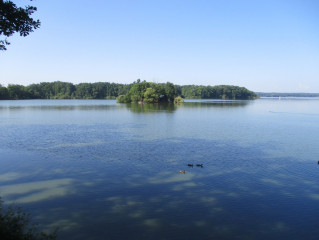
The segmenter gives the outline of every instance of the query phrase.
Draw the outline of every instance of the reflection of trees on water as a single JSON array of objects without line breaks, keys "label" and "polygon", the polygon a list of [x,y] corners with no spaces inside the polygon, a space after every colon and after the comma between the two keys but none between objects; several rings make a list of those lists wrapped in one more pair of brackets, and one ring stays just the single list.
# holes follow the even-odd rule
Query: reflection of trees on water
[{"label": "reflection of trees on water", "polygon": [[93,110],[110,110],[116,108],[120,108],[120,106],[114,105],[106,105],[100,104],[102,105],[45,105],[25,106],[14,106],[4,107],[0,106],[0,111],[9,109],[10,110],[29,110],[48,111],[59,111],[59,110],[63,111],[82,110],[86,111]]},{"label": "reflection of trees on water", "polygon": [[244,107],[252,103],[254,101],[248,101],[240,100],[236,101],[218,100],[189,100],[186,102],[180,104],[166,103],[148,103],[144,104],[132,103],[125,104],[107,103],[108,104],[102,103],[91,103],[90,100],[84,100],[84,102],[79,104],[71,102],[74,100],[66,100],[62,102],[64,103],[55,102],[52,105],[45,102],[35,102],[34,105],[16,105],[0,106],[0,111],[3,110],[32,110],[49,111],[53,110],[57,111],[60,110],[64,111],[81,110],[86,111],[95,110],[109,110],[122,108],[126,108],[130,109],[133,113],[150,113],[154,112],[163,111],[169,113],[173,112],[179,108],[197,108],[202,107],[209,108],[240,107]]},{"label": "reflection of trees on water", "polygon": [[193,108],[198,107],[202,107],[209,108],[207,107],[217,108],[237,107],[244,107],[252,103],[252,101],[229,101],[225,100],[227,101],[202,101],[188,102],[184,102],[183,106],[186,107]]},{"label": "reflection of trees on water", "polygon": [[133,103],[129,103],[125,105],[133,112],[136,113],[150,113],[162,111],[169,113],[171,113],[175,111],[177,109],[178,105],[174,105],[173,103],[151,103],[143,104]]},{"label": "reflection of trees on water", "polygon": [[137,113],[152,113],[160,111],[164,111],[169,113],[173,112],[179,108],[223,108],[244,107],[250,104],[252,102],[250,101],[193,101],[195,102],[188,101],[190,102],[185,102],[180,104],[166,103],[149,103],[145,104],[131,103],[126,104],[126,107],[130,109],[132,112]]}]

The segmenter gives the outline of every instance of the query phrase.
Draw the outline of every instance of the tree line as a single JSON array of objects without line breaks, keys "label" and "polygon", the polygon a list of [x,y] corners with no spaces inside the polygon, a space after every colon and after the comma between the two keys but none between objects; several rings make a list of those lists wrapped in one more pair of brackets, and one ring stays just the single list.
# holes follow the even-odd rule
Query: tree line
[{"label": "tree line", "polygon": [[[245,100],[250,99],[254,99],[258,97],[254,92],[250,91],[243,87],[225,85],[211,86],[185,85],[183,86],[170,83],[161,83],[157,84],[144,81],[138,80],[130,84],[124,84],[104,82],[74,84],[67,82],[56,81],[54,82],[43,82],[26,86],[14,84],[10,84],[6,87],[0,85],[0,100],[38,99],[114,99],[122,95],[134,101],[139,101],[141,100],[150,102],[173,101],[174,97],[179,96],[183,98],[216,99],[240,99]],[[123,102],[129,102],[126,98]]]},{"label": "tree line", "polygon": [[25,99],[114,99],[118,96],[122,94],[126,94],[130,87],[130,85],[113,83],[106,82],[88,83],[82,83],[74,85],[74,84],[66,82],[57,81],[55,82],[44,82],[37,84],[32,84],[27,86],[12,84],[10,84],[6,87],[0,85],[0,99],[14,100]]},{"label": "tree line", "polygon": [[243,87],[228,85],[206,86],[190,85],[186,85],[180,87],[181,96],[188,98],[210,99],[241,100],[250,100],[258,98],[257,94]]}]

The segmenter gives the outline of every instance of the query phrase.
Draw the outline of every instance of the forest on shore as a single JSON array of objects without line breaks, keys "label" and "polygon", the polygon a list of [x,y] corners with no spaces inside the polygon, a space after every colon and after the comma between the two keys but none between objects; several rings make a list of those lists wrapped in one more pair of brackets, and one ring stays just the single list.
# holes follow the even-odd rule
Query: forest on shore
[{"label": "forest on shore", "polygon": [[[169,94],[165,96],[167,101],[172,101],[173,97],[181,96],[183,98],[214,99],[228,99],[237,100],[235,99],[245,100],[254,99],[258,97],[255,93],[243,87],[224,85],[211,86],[189,85],[180,86],[169,83],[153,83],[142,81],[138,79],[138,80],[130,84],[123,84],[106,82],[86,83],[73,84],[73,83],[57,81],[53,82],[43,82],[26,86],[14,84],[9,84],[7,87],[0,85],[0,100],[10,100],[33,99],[115,99],[121,95],[127,96],[132,88],[136,87],[137,85],[150,87],[155,90],[162,89],[167,90]],[[160,94],[161,97],[164,94]]]}]

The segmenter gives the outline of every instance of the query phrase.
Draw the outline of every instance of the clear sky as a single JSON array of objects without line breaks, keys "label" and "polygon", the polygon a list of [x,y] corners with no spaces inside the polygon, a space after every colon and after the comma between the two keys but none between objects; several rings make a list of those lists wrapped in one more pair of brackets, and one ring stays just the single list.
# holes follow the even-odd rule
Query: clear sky
[{"label": "clear sky", "polygon": [[82,82],[105,82],[130,83],[138,79],[155,82],[171,82],[175,84],[217,85],[222,84],[242,86],[254,91],[273,92],[319,92],[319,0],[89,0],[37,0],[30,2],[26,0],[14,0],[20,6],[30,4],[38,7],[38,12],[32,16],[41,20],[41,28],[24,38],[16,34],[8,39],[11,43],[7,51],[0,52],[0,85],[17,84],[27,85],[33,83],[59,81],[71,82],[75,84]]}]

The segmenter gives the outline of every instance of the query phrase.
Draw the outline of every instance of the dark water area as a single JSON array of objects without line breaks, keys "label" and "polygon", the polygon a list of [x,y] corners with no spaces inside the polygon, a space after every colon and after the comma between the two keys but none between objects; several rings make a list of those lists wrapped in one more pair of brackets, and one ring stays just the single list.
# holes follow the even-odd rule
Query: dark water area
[{"label": "dark water area", "polygon": [[118,104],[112,100],[54,100],[0,101],[0,195],[6,203],[14,203],[29,211],[43,230],[51,230],[58,226],[58,239],[93,239],[285,239],[317,239],[319,234],[319,144],[319,98],[288,98],[276,99],[268,98],[251,101],[190,100],[181,105],[165,104]]}]

